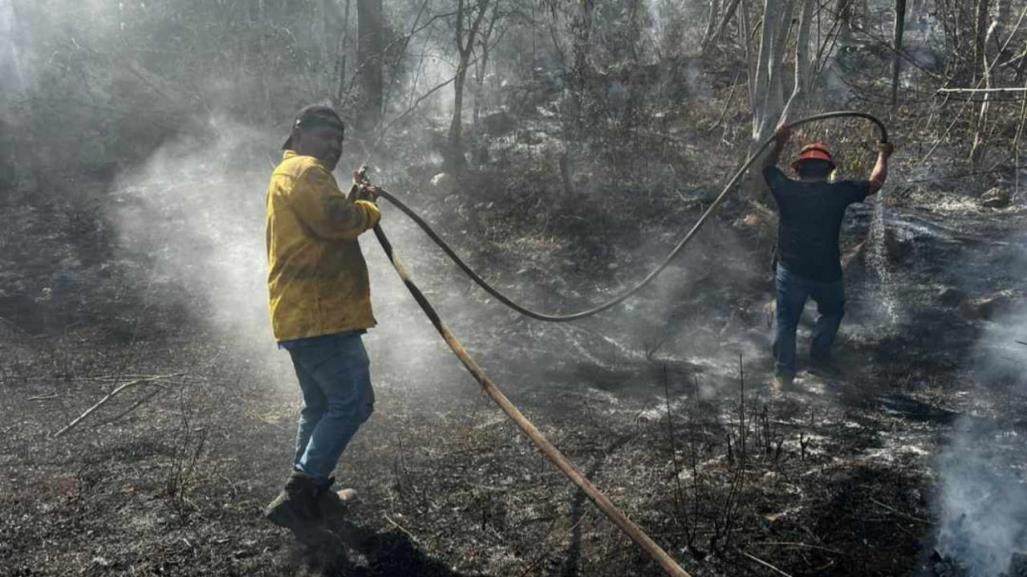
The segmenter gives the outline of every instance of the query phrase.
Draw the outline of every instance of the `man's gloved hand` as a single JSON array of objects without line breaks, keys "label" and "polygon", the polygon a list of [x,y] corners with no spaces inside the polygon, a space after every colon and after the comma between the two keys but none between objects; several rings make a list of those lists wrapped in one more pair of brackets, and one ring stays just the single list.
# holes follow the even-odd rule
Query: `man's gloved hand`
[{"label": "man's gloved hand", "polygon": [[774,135],[774,139],[778,141],[781,144],[787,143],[790,139],[792,134],[792,128],[786,125],[782,125],[776,129]]},{"label": "man's gloved hand", "polygon": [[350,201],[361,200],[376,202],[381,193],[381,189],[371,184],[366,174],[367,166],[361,168],[353,173],[353,183],[349,195]]},{"label": "man's gloved hand", "polygon": [[362,200],[376,202],[381,193],[381,188],[368,184],[354,184],[351,190],[351,196],[352,200]]},{"label": "man's gloved hand", "polygon": [[878,149],[879,153],[886,158],[891,156],[894,151],[894,145],[888,142],[878,142]]}]

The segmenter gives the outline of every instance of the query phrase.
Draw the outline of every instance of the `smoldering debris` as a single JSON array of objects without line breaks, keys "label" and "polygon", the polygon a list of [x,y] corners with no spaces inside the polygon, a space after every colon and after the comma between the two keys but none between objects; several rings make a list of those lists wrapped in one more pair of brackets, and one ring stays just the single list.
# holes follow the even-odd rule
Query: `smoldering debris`
[{"label": "smoldering debris", "polygon": [[937,549],[941,566],[949,568],[937,575],[965,575],[969,577],[997,577],[1003,575],[1020,575],[1025,568],[1023,555],[1027,550],[1027,485],[1022,468],[1015,465],[1023,459],[1023,441],[1016,431],[997,428],[994,424],[979,420],[962,419],[957,425],[953,441],[937,459],[939,477]]}]

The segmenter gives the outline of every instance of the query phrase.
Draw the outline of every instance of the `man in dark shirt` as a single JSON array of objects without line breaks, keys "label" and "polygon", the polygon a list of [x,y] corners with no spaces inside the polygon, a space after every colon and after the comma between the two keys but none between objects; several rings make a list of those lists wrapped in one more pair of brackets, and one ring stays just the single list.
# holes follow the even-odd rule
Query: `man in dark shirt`
[{"label": "man in dark shirt", "polygon": [[776,281],[776,329],[773,349],[776,365],[776,385],[781,388],[790,387],[796,373],[796,331],[806,300],[811,297],[817,304],[819,315],[813,331],[810,352],[811,361],[816,365],[826,364],[830,358],[830,350],[844,314],[844,288],[840,261],[839,234],[846,208],[851,204],[863,202],[866,197],[881,190],[887,174],[887,161],[893,149],[889,143],[879,143],[879,154],[870,180],[831,181],[830,177],[835,168],[832,156],[824,144],[818,143],[805,146],[792,166],[799,180],[789,179],[776,165],[782,151],[791,136],[790,130],[783,128],[777,132],[774,146],[763,168],[763,173],[777,204],[779,216]]}]

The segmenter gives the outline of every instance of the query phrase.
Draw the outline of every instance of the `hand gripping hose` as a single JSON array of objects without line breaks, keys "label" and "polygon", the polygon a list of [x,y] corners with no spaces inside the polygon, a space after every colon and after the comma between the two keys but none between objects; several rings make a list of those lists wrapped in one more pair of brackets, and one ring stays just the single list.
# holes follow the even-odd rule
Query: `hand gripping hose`
[{"label": "hand gripping hose", "polygon": [[[537,320],[553,322],[563,322],[572,321],[591,316],[615,306],[636,293],[653,281],[695,237],[709,218],[720,206],[737,183],[761,154],[774,140],[773,136],[765,140],[738,170],[716,198],[700,217],[689,231],[659,265],[634,285],[617,296],[601,304],[577,312],[561,314],[549,314],[533,310],[514,301],[486,281],[464,261],[438,233],[410,208],[390,193],[382,191],[380,195],[388,200],[418,225],[445,253],[463,272],[484,290],[508,307],[524,315]],[[881,142],[888,142],[887,129],[881,121],[870,114],[857,111],[835,111],[802,118],[786,126],[792,128],[818,121],[846,117],[864,118],[874,123],[879,128]]]},{"label": "hand gripping hose", "polygon": [[[422,292],[413,281],[409,271],[395,253],[391,244],[380,225],[375,225],[374,232],[384,251],[407,288],[450,348],[480,385],[485,393],[506,413],[543,454],[552,463],[595,503],[607,517],[638,545],[671,577],[691,577],[672,557],[621,511],[520,412],[470,355],[445,324]],[[754,161],[771,142],[772,138],[765,141],[739,170],[684,238],[660,265],[635,286],[608,302],[581,312],[563,315],[548,315],[535,312],[516,304],[485,281],[457,256],[449,246],[413,211],[387,193],[381,193],[411,218],[480,286],[508,306],[533,318],[550,321],[568,321],[592,315],[616,305],[638,291],[658,275],[695,235],[714,210],[721,204],[728,193]],[[849,116],[865,118],[877,124],[880,130],[882,143],[887,141],[887,133],[883,124],[871,115],[859,112],[842,111],[823,114],[804,118],[788,126],[793,127],[813,121]]]}]

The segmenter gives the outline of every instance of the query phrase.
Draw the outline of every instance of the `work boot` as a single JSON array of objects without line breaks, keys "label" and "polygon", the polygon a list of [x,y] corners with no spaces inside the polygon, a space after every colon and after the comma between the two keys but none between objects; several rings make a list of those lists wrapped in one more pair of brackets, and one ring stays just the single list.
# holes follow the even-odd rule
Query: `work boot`
[{"label": "work boot", "polygon": [[830,354],[811,352],[810,357],[810,368],[813,373],[822,377],[832,378],[840,376],[840,372],[836,364],[834,363]]},{"label": "work boot", "polygon": [[782,392],[789,391],[794,389],[794,374],[788,372],[780,371],[775,374],[775,376],[773,380],[772,387],[775,392]]},{"label": "work boot", "polygon": [[323,490],[319,496],[318,501],[318,505],[323,515],[327,518],[340,518],[345,517],[348,512],[350,506],[353,505],[357,498],[357,494],[355,490],[349,488],[345,488],[338,491],[334,491],[330,489]]},{"label": "work boot", "polygon": [[321,519],[321,514],[319,506],[319,499],[322,489],[314,478],[301,472],[293,471],[280,494],[268,505],[264,512],[265,518],[277,525],[288,528],[293,529],[317,524]]}]

